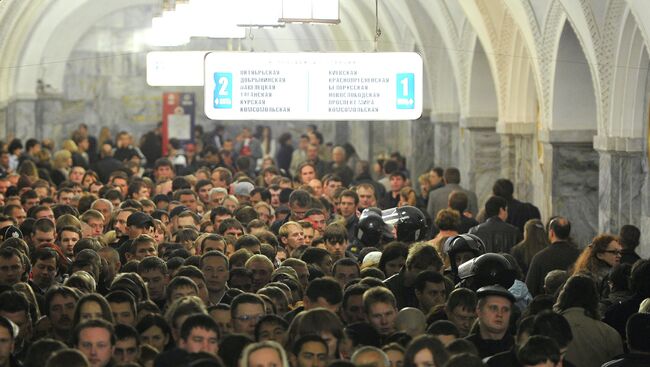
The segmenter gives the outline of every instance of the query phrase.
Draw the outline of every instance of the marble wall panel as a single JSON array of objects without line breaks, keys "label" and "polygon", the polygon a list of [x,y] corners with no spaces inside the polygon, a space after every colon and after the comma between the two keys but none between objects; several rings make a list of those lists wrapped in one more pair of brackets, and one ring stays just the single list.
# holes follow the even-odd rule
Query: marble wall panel
[{"label": "marble wall panel", "polygon": [[11,136],[24,139],[37,136],[41,133],[37,130],[36,119],[35,100],[14,100],[7,105],[7,113],[6,132],[7,136]]},{"label": "marble wall panel", "polygon": [[632,153],[612,151],[600,151],[599,208],[599,229],[604,232],[610,232],[617,233],[622,225],[629,224],[639,226],[642,213],[643,196],[645,180],[647,173],[643,166],[644,157],[642,152]]},{"label": "marble wall panel", "polygon": [[599,171],[599,155],[593,148],[591,144],[553,144],[552,198],[553,215],[562,215],[570,219],[572,223],[572,236],[580,247],[585,247],[598,232]]},{"label": "marble wall panel", "polygon": [[513,182],[514,186],[514,197],[522,201],[530,202],[533,201],[533,183],[532,179],[534,139],[532,135],[512,134],[501,134],[501,150],[500,154],[501,162],[501,170],[500,177],[507,178]]},{"label": "marble wall panel", "polygon": [[482,208],[483,204],[491,194],[491,189],[494,182],[499,178],[500,172],[500,161],[501,157],[500,146],[500,137],[493,128],[461,128],[461,136],[459,149],[460,155],[461,186],[465,188],[473,191],[477,194],[479,207]]},{"label": "marble wall panel", "polygon": [[434,147],[433,156],[435,164],[443,168],[452,167],[457,167],[459,163],[458,158],[458,150],[459,134],[458,123],[440,122],[434,122]]}]

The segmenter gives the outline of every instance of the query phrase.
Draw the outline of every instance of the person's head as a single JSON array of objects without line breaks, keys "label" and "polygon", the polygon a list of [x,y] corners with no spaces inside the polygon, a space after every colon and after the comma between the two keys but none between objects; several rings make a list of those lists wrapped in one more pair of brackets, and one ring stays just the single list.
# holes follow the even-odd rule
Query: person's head
[{"label": "person's head", "polygon": [[277,342],[282,345],[286,344],[287,332],[289,325],[286,320],[279,316],[274,314],[269,314],[261,318],[257,323],[255,327],[255,334],[254,334],[256,341],[265,341],[269,340]]},{"label": "person's head", "polygon": [[270,282],[274,267],[272,262],[265,256],[260,254],[256,254],[247,260],[245,264],[245,268],[251,271],[252,275],[252,291],[257,291],[268,283]]},{"label": "person's head", "polygon": [[206,281],[206,285],[210,294],[218,294],[224,290],[229,277],[229,259],[221,252],[214,250],[204,253],[201,257],[199,268],[204,274]]},{"label": "person's head", "polygon": [[507,218],[507,201],[503,198],[499,196],[492,196],[486,201],[485,206],[485,214],[487,218],[494,217],[499,217],[500,219],[505,221]]},{"label": "person's head", "polygon": [[366,291],[363,295],[363,300],[364,310],[370,323],[377,331],[380,335],[385,336],[392,334],[396,329],[395,323],[397,315],[397,309],[395,297],[391,291],[382,287],[375,287]]},{"label": "person's head", "polygon": [[551,219],[548,225],[548,230],[549,240],[553,243],[559,241],[566,241],[569,239],[571,228],[571,224],[567,218],[557,216]]},{"label": "person's head", "polygon": [[458,328],[461,336],[467,336],[476,318],[477,297],[476,293],[469,289],[465,288],[458,288],[450,293],[445,306],[445,311],[449,320]]},{"label": "person's head", "polygon": [[399,272],[405,264],[408,253],[408,246],[401,242],[391,242],[385,246],[379,262],[378,267],[385,274],[387,278]]},{"label": "person's head", "polygon": [[77,325],[83,322],[93,319],[102,319],[114,324],[114,318],[110,306],[104,297],[96,293],[92,293],[84,295],[80,298],[76,305],[73,322]]},{"label": "person's head", "polygon": [[157,256],[152,256],[146,257],[138,264],[137,272],[145,282],[151,299],[155,301],[160,301],[164,299],[167,284],[169,280],[168,268],[166,262]]},{"label": "person's head", "polygon": [[72,336],[72,345],[86,356],[92,367],[102,367],[110,365],[116,342],[115,332],[112,324],[102,319],[93,319],[83,322],[76,326]]},{"label": "person's head", "polygon": [[386,353],[382,350],[376,347],[372,346],[363,346],[354,351],[351,357],[350,361],[356,365],[367,366],[386,367],[390,367],[391,365],[390,361]]},{"label": "person's head", "polygon": [[292,253],[295,249],[305,244],[304,237],[304,230],[300,224],[296,222],[292,221],[288,221],[281,226],[278,233],[280,242],[283,244],[288,254]]},{"label": "person's head", "polygon": [[219,327],[214,319],[208,315],[204,314],[195,314],[188,317],[183,323],[180,330],[180,338],[177,345],[182,349],[190,353],[206,352],[217,356],[219,348],[218,341],[220,337]]},{"label": "person's head", "polygon": [[298,178],[300,183],[306,185],[312,180],[318,178],[315,167],[312,163],[308,162],[304,162],[297,168]]},{"label": "person's head", "polygon": [[459,169],[454,167],[450,167],[444,170],[443,177],[446,184],[460,184],[461,180],[460,173]]},{"label": "person's head", "polygon": [[454,323],[450,321],[446,320],[439,320],[432,323],[427,329],[427,334],[431,335],[437,338],[447,347],[449,344],[458,339],[461,338],[460,332]]},{"label": "person's head", "polygon": [[56,332],[65,335],[72,329],[74,316],[75,306],[79,298],[78,294],[71,288],[64,286],[53,286],[45,293],[45,314],[49,318],[53,328]]},{"label": "person's head", "polygon": [[243,349],[239,366],[244,367],[275,366],[288,366],[289,364],[284,348],[278,343],[273,341],[264,341],[250,344]]},{"label": "person's head", "polygon": [[332,261],[332,257],[328,251],[324,249],[316,247],[308,247],[303,253],[300,258],[303,261],[308,265],[314,265],[322,272],[326,275],[331,275]]},{"label": "person's head", "polygon": [[530,327],[529,334],[532,335],[540,335],[548,337],[556,341],[562,353],[566,352],[567,349],[573,338],[573,334],[569,323],[564,316],[550,310],[546,310],[541,312],[535,316]]},{"label": "person's head", "polygon": [[135,327],[137,311],[136,302],[134,296],[125,291],[119,290],[115,290],[106,295],[106,299],[108,302],[116,324],[123,324],[133,326]]},{"label": "person's head", "polygon": [[136,328],[140,336],[141,342],[143,344],[147,344],[155,348],[160,352],[164,351],[165,347],[169,343],[171,336],[171,330],[169,325],[165,319],[161,315],[155,314],[151,314],[143,317],[137,324]]},{"label": "person's head", "polygon": [[20,281],[26,268],[26,264],[23,262],[24,257],[18,249],[11,247],[2,247],[0,250],[0,285],[12,286]]},{"label": "person's head", "polygon": [[341,304],[343,293],[341,285],[335,280],[329,277],[323,277],[312,280],[307,287],[305,291],[305,296],[303,300],[306,311],[307,310],[319,307],[325,308],[333,312],[337,312]]},{"label": "person's head", "polygon": [[408,255],[405,262],[405,281],[411,284],[419,273],[426,270],[430,270],[440,272],[443,265],[442,259],[440,257],[434,247],[427,243],[422,242],[411,245]]},{"label": "person's head", "polygon": [[599,321],[598,301],[599,297],[595,282],[589,275],[574,275],[569,278],[562,289],[554,306],[555,311],[560,312],[573,307],[579,307],[584,309],[586,315]]},{"label": "person's head", "polygon": [[127,260],[136,260],[141,261],[147,257],[154,257],[158,255],[157,250],[158,245],[154,238],[149,235],[145,234],[141,234],[132,240],[131,244],[126,255]]},{"label": "person's head", "polygon": [[115,326],[115,330],[116,342],[113,355],[116,363],[121,364],[135,363],[139,360],[140,338],[138,332],[134,327],[121,324]]},{"label": "person's head", "polygon": [[602,234],[595,237],[587,248],[576,262],[576,268],[579,268],[580,261],[583,256],[589,256],[585,259],[587,262],[587,269],[593,271],[600,267],[595,264],[606,264],[606,267],[610,268],[619,265],[623,248],[620,243],[618,237],[607,234]]},{"label": "person's head", "polygon": [[343,225],[334,223],[327,226],[325,229],[323,236],[325,243],[326,248],[332,257],[333,260],[336,261],[340,259],[345,257],[345,252],[347,248],[348,244],[348,236],[347,229]]},{"label": "person's head", "polygon": [[358,264],[354,259],[348,258],[341,258],[335,262],[332,268],[332,275],[339,283],[343,287],[350,281],[355,279],[360,278],[360,268]]},{"label": "person's head", "polygon": [[59,246],[65,255],[69,257],[73,257],[73,251],[74,245],[82,238],[82,233],[80,229],[74,226],[64,226],[58,230],[57,238],[57,242]]},{"label": "person's head", "polygon": [[69,349],[64,347],[63,349],[57,351],[52,353],[50,357],[45,361],[44,366],[47,367],[56,367],[60,366],[77,367],[86,367],[93,366],[87,357],[84,353],[76,349]]},{"label": "person's head", "polygon": [[435,337],[428,335],[423,335],[413,339],[408,345],[404,358],[404,366],[407,367],[434,366],[444,366],[449,357],[444,345]]},{"label": "person's head", "polygon": [[13,365],[13,362],[11,362],[11,356],[13,353],[16,340],[16,337],[18,333],[18,329],[14,323],[4,316],[0,316],[0,361],[3,365],[8,366]]},{"label": "person's head", "polygon": [[186,276],[180,275],[176,275],[169,283],[166,290],[166,298],[168,305],[179,299],[190,296],[198,296],[199,290],[197,284],[190,278]]},{"label": "person's head", "polygon": [[35,247],[46,244],[54,244],[56,236],[55,227],[54,222],[46,218],[42,218],[35,221],[33,228],[32,240]]},{"label": "person's head", "polygon": [[444,277],[438,272],[432,271],[421,271],[417,276],[414,285],[415,291],[415,295],[418,300],[421,310],[426,313],[430,312],[433,308],[446,302],[447,294]]},{"label": "person's head", "polygon": [[507,331],[509,326],[510,318],[515,299],[513,295],[503,287],[497,285],[480,288],[477,292],[478,301],[476,309],[481,335],[484,339],[489,339],[500,340]]},{"label": "person's head", "polygon": [[630,224],[626,224],[621,227],[619,232],[619,236],[620,242],[624,249],[630,250],[634,250],[639,244],[641,234],[639,228],[635,226]]},{"label": "person's head", "polygon": [[329,357],[333,358],[338,355],[338,346],[344,337],[343,326],[338,316],[332,311],[322,308],[317,308],[303,312],[297,322],[297,338],[310,334],[314,334],[320,336],[326,343],[328,348]]},{"label": "person's head", "polygon": [[22,344],[25,340],[30,341],[32,334],[32,318],[30,312],[30,304],[26,296],[22,292],[8,290],[0,293],[0,317],[4,317],[12,322],[17,326],[15,339],[18,344]]},{"label": "person's head", "polygon": [[349,218],[356,215],[359,204],[360,199],[357,193],[351,190],[344,190],[339,197],[339,211],[341,215],[345,218]]},{"label": "person's head", "polygon": [[438,229],[442,231],[457,231],[460,225],[460,213],[453,209],[441,209],[437,214],[435,220],[435,224]]},{"label": "person's head", "polygon": [[345,289],[341,306],[341,314],[342,320],[346,322],[346,324],[351,324],[357,322],[365,322],[366,320],[363,303],[363,295],[369,288],[368,286],[361,284],[355,284]]},{"label": "person's head", "polygon": [[292,365],[299,367],[324,367],[327,365],[329,358],[328,345],[320,336],[313,334],[306,334],[295,341],[292,348]]},{"label": "person's head", "polygon": [[58,254],[53,250],[49,248],[42,248],[34,252],[31,257],[32,267],[32,280],[36,285],[42,289],[48,289],[54,282],[58,268]]},{"label": "person's head", "polygon": [[517,358],[523,367],[551,367],[562,366],[562,357],[557,343],[552,339],[546,336],[534,335],[529,338],[521,347],[517,353]]},{"label": "person's head", "polygon": [[231,314],[233,327],[233,331],[237,333],[243,333],[254,337],[255,324],[265,315],[265,304],[263,299],[259,295],[248,293],[242,293],[234,298],[231,304]]},{"label": "person's head", "polygon": [[37,340],[28,348],[27,353],[23,362],[23,367],[39,367],[46,366],[46,363],[51,356],[58,351],[66,349],[67,347],[63,342],[49,338],[42,338]]},{"label": "person's head", "polygon": [[556,295],[559,289],[563,287],[569,277],[568,271],[564,270],[552,270],[545,276],[544,281],[544,290],[546,294],[551,295]]}]

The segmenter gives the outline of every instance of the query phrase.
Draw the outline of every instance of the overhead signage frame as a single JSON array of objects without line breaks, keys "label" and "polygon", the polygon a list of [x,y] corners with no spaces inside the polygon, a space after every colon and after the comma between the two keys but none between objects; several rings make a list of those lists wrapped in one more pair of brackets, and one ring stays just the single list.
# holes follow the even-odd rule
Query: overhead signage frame
[{"label": "overhead signage frame", "polygon": [[407,52],[383,53],[257,53],[235,52],[210,52],[205,57],[205,115],[212,120],[411,120],[419,118],[422,112],[423,64],[419,54]]}]

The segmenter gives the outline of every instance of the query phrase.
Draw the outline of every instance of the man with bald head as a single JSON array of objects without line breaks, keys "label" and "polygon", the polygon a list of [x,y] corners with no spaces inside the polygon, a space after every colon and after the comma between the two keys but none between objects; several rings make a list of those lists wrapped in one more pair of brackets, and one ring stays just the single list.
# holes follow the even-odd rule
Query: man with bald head
[{"label": "man with bald head", "polygon": [[390,361],[388,357],[385,352],[380,349],[376,347],[370,346],[363,346],[355,351],[351,358],[351,362],[356,366],[362,366],[385,367],[390,367]]},{"label": "man with bald head", "polygon": [[426,317],[423,312],[419,309],[411,307],[405,307],[399,311],[396,320],[396,325],[397,331],[404,332],[414,338],[425,333],[427,324],[426,321]]}]

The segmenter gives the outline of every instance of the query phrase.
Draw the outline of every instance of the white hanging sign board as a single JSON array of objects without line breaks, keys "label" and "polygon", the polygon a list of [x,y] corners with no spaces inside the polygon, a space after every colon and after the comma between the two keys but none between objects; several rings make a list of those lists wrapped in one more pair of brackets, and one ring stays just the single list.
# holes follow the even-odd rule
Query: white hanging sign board
[{"label": "white hanging sign board", "polygon": [[399,52],[391,53],[272,53],[212,52],[205,57],[205,114],[213,120],[411,120],[419,118],[422,112],[423,66],[421,57],[416,53]]}]

